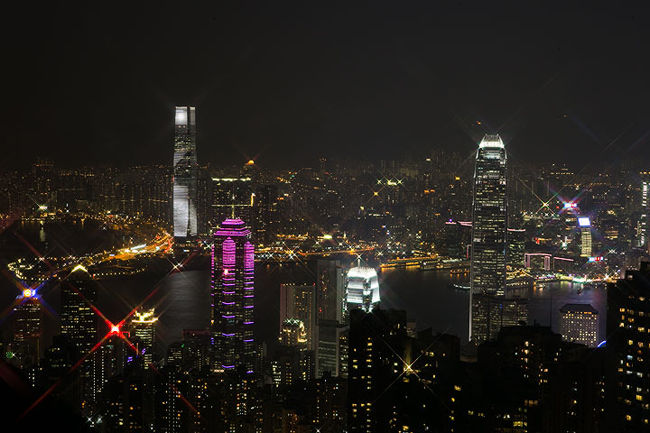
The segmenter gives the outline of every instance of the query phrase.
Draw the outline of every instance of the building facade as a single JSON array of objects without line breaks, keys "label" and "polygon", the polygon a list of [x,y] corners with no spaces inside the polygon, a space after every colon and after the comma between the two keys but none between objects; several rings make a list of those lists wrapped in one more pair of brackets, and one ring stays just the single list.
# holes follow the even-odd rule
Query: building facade
[{"label": "building facade", "polygon": [[650,171],[645,171],[640,173],[641,181],[641,190],[640,213],[637,225],[637,246],[650,252],[650,244],[648,243],[650,211]]},{"label": "building facade", "polygon": [[242,220],[231,218],[223,221],[214,234],[214,244],[212,248],[211,267],[211,296],[212,302],[211,329],[221,362],[216,368],[220,370],[239,370],[248,374],[253,373],[255,364],[256,352],[253,333],[254,319],[254,247],[250,240],[251,232]]},{"label": "building facade", "polygon": [[346,312],[356,308],[361,309],[366,312],[370,312],[375,307],[379,305],[380,299],[378,276],[375,269],[367,267],[354,267],[349,269],[346,278],[346,294],[344,307]]},{"label": "building facade", "polygon": [[280,284],[280,328],[287,319],[297,319],[303,323],[306,339],[306,347],[310,350],[316,350],[315,342],[316,324],[316,293],[314,284]]},{"label": "building facade", "polygon": [[592,242],[591,225],[590,218],[586,217],[578,217],[578,223],[580,230],[580,257],[588,257],[592,256]]},{"label": "building facade", "polygon": [[[504,296],[506,283],[506,253],[507,221],[506,172],[506,151],[502,139],[497,135],[485,135],[482,140],[477,151],[474,178],[472,218],[472,232],[470,278],[470,339],[473,339],[473,329],[477,326],[483,326],[473,318],[474,313],[472,297],[476,294],[491,296]],[[497,323],[496,317],[491,323]],[[487,308],[488,313],[493,310]]]},{"label": "building facade", "polygon": [[615,425],[619,426],[621,432],[634,432],[647,431],[650,427],[650,343],[650,262],[642,262],[639,270],[627,270],[623,278],[607,287],[607,347],[614,359],[615,393],[617,409]]},{"label": "building facade", "polygon": [[88,356],[93,348],[97,341],[97,317],[91,306],[96,302],[97,293],[95,283],[91,276],[83,266],[77,265],[62,282],[61,293],[61,333],[73,347],[75,362],[84,359],[78,369],[80,390],[75,403],[79,404],[86,411],[92,409],[98,391],[96,387],[96,356]]},{"label": "building facade", "polygon": [[19,303],[14,308],[14,312],[15,322],[13,338],[13,357],[19,367],[24,368],[38,365],[40,358],[40,343],[42,327],[42,307],[35,289],[24,289],[19,299]]},{"label": "building facade", "polygon": [[134,314],[129,323],[130,335],[134,341],[139,355],[143,360],[143,365],[144,369],[149,369],[152,364],[153,359],[155,336],[155,329],[158,319],[155,315],[155,310],[151,309],[147,310],[143,309],[139,309]]},{"label": "building facade", "polygon": [[196,150],[196,108],[189,106],[177,106],[175,110],[175,130],[173,170],[173,225],[174,237],[180,239],[196,236],[198,232],[197,199],[197,184],[198,170]]},{"label": "building facade", "polygon": [[565,341],[583,344],[589,347],[596,347],[598,344],[598,311],[589,304],[565,304],[560,310],[560,333]]}]

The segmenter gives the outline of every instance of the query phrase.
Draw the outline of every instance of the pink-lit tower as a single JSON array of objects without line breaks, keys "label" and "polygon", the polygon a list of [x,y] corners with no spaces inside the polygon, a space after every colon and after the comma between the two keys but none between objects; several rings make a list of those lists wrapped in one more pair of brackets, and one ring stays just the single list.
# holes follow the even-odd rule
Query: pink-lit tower
[{"label": "pink-lit tower", "polygon": [[250,374],[254,372],[255,358],[255,345],[253,333],[254,321],[254,246],[250,240],[252,234],[241,219],[230,218],[225,220],[215,232],[212,250],[211,273],[211,293],[212,307],[211,328],[220,361],[216,367],[224,371],[235,370]]}]

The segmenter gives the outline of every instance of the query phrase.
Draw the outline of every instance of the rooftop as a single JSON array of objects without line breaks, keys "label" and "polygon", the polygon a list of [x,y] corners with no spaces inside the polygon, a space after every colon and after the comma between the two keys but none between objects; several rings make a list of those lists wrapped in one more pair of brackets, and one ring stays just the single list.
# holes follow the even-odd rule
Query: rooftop
[{"label": "rooftop", "polygon": [[505,146],[501,138],[498,134],[494,135],[490,135],[486,134],[481,141],[478,148],[504,148]]},{"label": "rooftop", "polygon": [[563,313],[572,312],[580,312],[585,313],[598,314],[598,311],[590,304],[580,304],[570,303],[565,305],[559,310]]}]

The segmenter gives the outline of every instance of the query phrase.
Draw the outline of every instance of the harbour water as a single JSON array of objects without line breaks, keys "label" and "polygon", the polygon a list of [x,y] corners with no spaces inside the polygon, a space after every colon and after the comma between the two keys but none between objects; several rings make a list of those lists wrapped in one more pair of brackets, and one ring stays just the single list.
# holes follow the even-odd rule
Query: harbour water
[{"label": "harbour water", "polygon": [[[209,269],[203,269],[172,273],[163,268],[136,275],[99,281],[97,307],[113,322],[118,322],[134,307],[146,299],[146,307],[154,306],[160,318],[157,332],[160,354],[169,343],[182,339],[182,329],[199,329],[208,327],[210,313],[209,288]],[[467,275],[455,275],[442,271],[423,271],[408,268],[387,270],[380,273],[381,307],[407,310],[409,321],[415,321],[418,329],[432,328],[434,332],[444,332],[457,335],[466,340],[468,333],[468,292],[450,288],[450,283],[466,284]],[[606,292],[603,287],[586,288],[580,292],[579,285],[566,282],[556,282],[528,288],[529,306],[529,324],[536,323],[558,330],[559,309],[566,303],[590,303],[599,313],[599,341],[605,339]],[[279,286],[282,281],[294,281],[309,277],[309,270],[301,264],[261,264],[256,264],[256,333],[258,341],[275,344],[279,326]],[[42,296],[52,312],[44,317],[44,348],[58,331],[56,312],[60,310],[60,291],[55,283],[43,289]],[[4,271],[0,288],[0,306],[4,312],[2,321],[10,320],[9,308],[20,290]],[[34,240],[35,248],[39,249],[39,235],[32,233]],[[8,327],[3,325],[6,334]]]}]

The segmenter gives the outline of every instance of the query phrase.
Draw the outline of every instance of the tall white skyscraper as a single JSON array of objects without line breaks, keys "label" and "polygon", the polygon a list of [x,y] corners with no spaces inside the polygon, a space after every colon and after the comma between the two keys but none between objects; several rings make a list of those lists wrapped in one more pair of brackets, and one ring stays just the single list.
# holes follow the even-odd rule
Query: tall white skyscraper
[{"label": "tall white skyscraper", "polygon": [[[473,305],[473,295],[480,295],[481,302],[500,303],[492,297],[501,297],[505,296],[506,276],[506,238],[507,232],[506,167],[506,152],[504,144],[499,135],[485,135],[480,143],[477,151],[474,178],[470,283],[470,338],[480,343],[496,335],[474,335],[475,329],[491,330],[500,329],[501,318],[495,312],[501,312],[501,308]],[[494,312],[496,314],[479,315],[474,316],[474,310]]]},{"label": "tall white skyscraper", "polygon": [[346,278],[346,295],[344,307],[348,315],[350,310],[357,308],[361,309],[366,312],[370,312],[373,308],[379,304],[380,300],[378,277],[376,269],[367,267],[353,267],[348,272]]},{"label": "tall white skyscraper", "polygon": [[196,108],[189,106],[177,106],[175,110],[175,124],[173,190],[173,225],[174,237],[183,239],[197,235],[197,183],[198,169],[196,153]]},{"label": "tall white skyscraper", "polygon": [[637,246],[644,248],[648,251],[650,251],[650,243],[648,242],[650,213],[650,171],[640,172],[641,180],[641,211],[637,226]]}]

